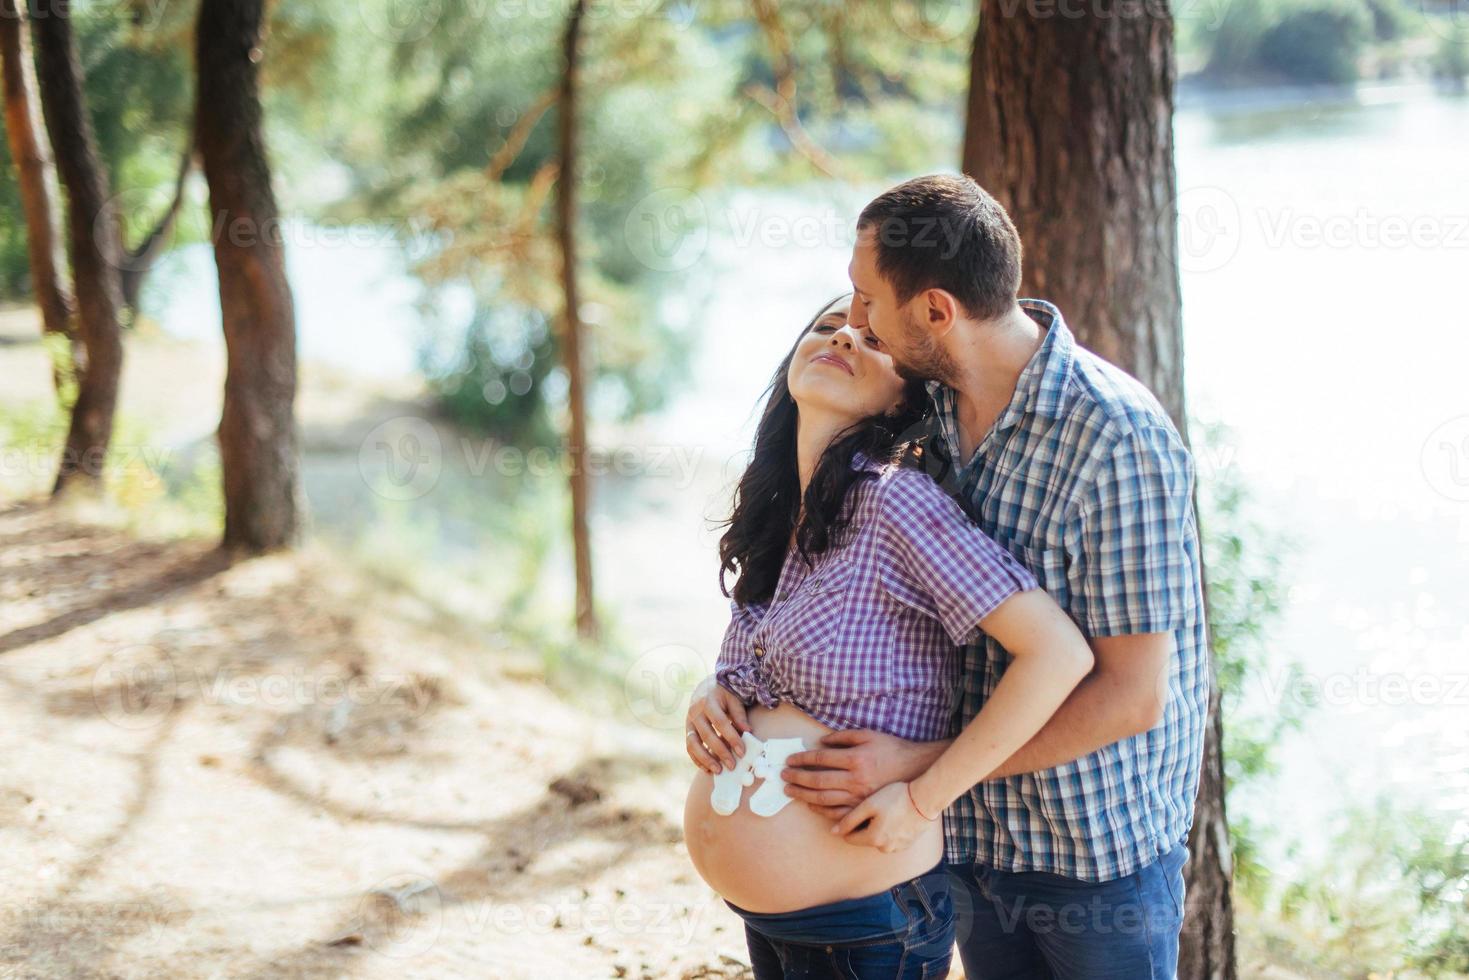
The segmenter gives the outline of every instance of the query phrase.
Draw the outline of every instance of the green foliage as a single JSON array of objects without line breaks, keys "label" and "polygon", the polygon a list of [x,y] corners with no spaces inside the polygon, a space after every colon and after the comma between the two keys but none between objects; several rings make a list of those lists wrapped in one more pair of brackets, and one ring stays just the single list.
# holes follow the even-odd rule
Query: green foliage
[{"label": "green foliage", "polygon": [[1436,77],[1456,83],[1461,87],[1469,76],[1469,38],[1450,35],[1440,37],[1436,45],[1433,63],[1433,72]]},{"label": "green foliage", "polygon": [[1461,826],[1457,829],[1444,817],[1415,812],[1392,818],[1394,831],[1392,853],[1403,870],[1403,878],[1417,904],[1410,953],[1413,964],[1433,975],[1452,973],[1469,974],[1469,839]]},{"label": "green foliage", "polygon": [[1398,0],[1367,0],[1366,6],[1371,22],[1371,34],[1377,41],[1393,41],[1401,38],[1408,33],[1408,12]]},{"label": "green foliage", "polygon": [[67,430],[68,415],[53,404],[39,403],[0,408],[0,450],[5,461],[5,491],[23,496],[48,492],[54,480]]},{"label": "green foliage", "polygon": [[1360,9],[1327,3],[1293,11],[1265,31],[1260,40],[1258,55],[1262,65],[1296,81],[1310,83],[1346,83],[1357,79],[1357,64],[1366,38],[1367,24]]},{"label": "green foliage", "polygon": [[78,374],[73,356],[73,348],[70,338],[56,333],[42,333],[41,342],[59,382],[57,393],[57,406],[63,412],[69,412],[77,397],[79,380]]},{"label": "green foliage", "polygon": [[[192,61],[188,47],[189,26],[176,9],[168,20],[138,22],[121,7],[103,4],[77,7],[77,32],[86,78],[86,95],[100,153],[108,168],[114,193],[120,193],[123,206],[119,211],[126,241],[134,242],[153,225],[166,200],[191,128],[193,105]],[[163,201],[147,201],[153,208],[142,207],[153,191],[160,191]]]},{"label": "green foliage", "polygon": [[[577,640],[564,612],[568,599],[558,593],[554,569],[566,567],[566,527],[570,503],[567,483],[556,466],[464,466],[467,457],[489,462],[506,446],[482,442],[463,454],[446,454],[444,470],[434,490],[434,506],[370,495],[371,514],[339,523],[324,516],[315,536],[381,582],[399,587],[430,607],[435,629],[460,628],[477,644],[504,651],[508,657],[533,651],[533,661],[515,665],[528,668],[570,696],[600,698],[612,691],[626,654],[616,636],[615,610],[598,610],[609,636],[595,645]],[[486,562],[482,544],[492,541],[495,559]]]},{"label": "green foliage", "polygon": [[538,397],[554,365],[555,352],[547,322],[534,311],[481,308],[477,311],[451,364],[436,364],[429,349],[422,354],[422,368],[447,415],[471,431],[482,431],[497,439],[519,444],[548,445],[558,442],[544,399]]},{"label": "green foliage", "polygon": [[[558,180],[554,97],[559,84],[562,11],[536,5],[512,9],[463,1],[446,3],[431,28],[386,46],[387,68],[400,82],[383,101],[386,143],[395,149],[356,168],[357,191],[342,213],[359,206],[414,231],[415,270],[436,292],[440,311],[469,303],[468,315],[444,316],[422,359],[426,372],[451,417],[500,437],[553,443],[566,388],[556,343],[561,319],[560,254],[550,211]],[[629,247],[628,205],[650,195],[681,160],[679,92],[699,92],[698,50],[677,46],[673,24],[655,15],[640,21],[619,17],[613,5],[589,13],[585,24],[580,142],[578,235],[592,405],[621,418],[658,406],[685,360],[677,331],[653,314],[655,278]]]},{"label": "green foliage", "polygon": [[[1208,618],[1223,717],[1226,793],[1274,771],[1273,749],[1284,733],[1300,728],[1306,705],[1288,698],[1278,705],[1259,706],[1246,696],[1269,670],[1283,671],[1289,679],[1298,673],[1298,665],[1272,658],[1269,639],[1280,619],[1287,587],[1283,584],[1285,561],[1296,547],[1289,537],[1258,519],[1238,471],[1229,465],[1214,467],[1210,478],[1200,480],[1199,511],[1208,584]],[[1259,848],[1253,835],[1262,831],[1242,814],[1230,814],[1236,885],[1248,897],[1260,897],[1269,882],[1269,872],[1257,857]],[[1193,430],[1200,435],[1200,459],[1229,460],[1233,440],[1226,426],[1195,423]]]},{"label": "green foliage", "polygon": [[[188,20],[182,5],[161,5],[134,2],[73,5],[78,48],[86,77],[86,98],[102,161],[117,192],[117,212],[126,242],[134,242],[157,221],[168,201],[187,134],[192,107],[192,61],[182,31]],[[19,192],[7,146],[0,140],[0,214],[17,215],[17,220],[0,223],[0,300],[29,297],[31,289]],[[61,212],[57,220],[65,231]]]},{"label": "green foliage", "polygon": [[[159,445],[147,427],[127,415],[118,415],[104,469],[103,478],[125,526],[141,536],[168,537],[219,533],[223,526],[223,497],[217,452],[212,445],[199,452],[183,452]],[[7,462],[5,490],[22,497],[49,494],[67,434],[71,400],[64,404],[38,403],[0,407],[0,451]]]},{"label": "green foliage", "polygon": [[[550,212],[556,186],[556,95],[566,8],[555,4],[510,5],[454,0],[414,7],[395,0],[360,0],[349,17],[323,0],[273,4],[264,71],[268,139],[283,207],[321,220],[372,224],[403,240],[442,314],[424,359],[450,416],[500,436],[544,442],[561,422],[566,382],[558,364],[559,259]],[[591,401],[599,419],[623,419],[657,408],[686,373],[686,331],[656,301],[681,274],[645,262],[659,229],[633,213],[651,194],[761,181],[808,180],[829,164],[795,145],[767,99],[789,90],[797,124],[833,168],[853,179],[930,167],[958,153],[957,104],[967,84],[967,49],[972,23],[931,25],[886,4],[801,0],[771,6],[774,23],[756,24],[749,3],[724,0],[703,4],[651,1],[591,5],[584,25],[578,220]],[[193,6],[124,2],[77,5],[78,32],[101,152],[117,190],[125,238],[134,243],[162,214],[191,121]],[[19,296],[27,289],[24,230],[9,221],[0,232],[0,295]],[[207,230],[198,208],[187,206],[178,229],[183,240],[200,240]],[[0,208],[17,211],[12,170],[0,156]],[[532,386],[524,395],[512,390],[527,376]]]},{"label": "green foliage", "polygon": [[0,300],[28,296],[31,291],[25,224],[22,215],[21,200],[14,167],[7,140],[0,139],[0,214],[7,215],[7,220],[0,221]]},{"label": "green foliage", "polygon": [[[663,315],[656,299],[678,274],[645,262],[662,228],[639,219],[637,208],[660,192],[681,193],[753,181],[808,179],[831,159],[846,177],[928,166],[957,153],[958,129],[953,106],[967,83],[967,32],[961,28],[942,40],[905,34],[885,4],[781,3],[770,30],[753,23],[748,3],[674,4],[650,3],[591,6],[584,24],[577,183],[579,253],[594,417],[621,420],[656,408],[672,393],[688,356],[686,333]],[[413,230],[417,273],[439,292],[442,310],[468,292],[473,312],[443,318],[423,361],[449,415],[502,437],[534,439],[558,427],[565,385],[556,344],[561,319],[560,256],[550,212],[558,184],[556,132],[565,8],[446,0],[420,21],[396,23],[385,49],[363,55],[392,82],[391,91],[362,96],[382,109],[383,148],[353,159],[353,191],[338,213],[372,215]],[[792,81],[798,122],[821,156],[797,151],[766,98],[782,85]],[[388,24],[386,0],[368,0],[363,12],[369,23]],[[915,115],[930,111],[924,140],[913,139]],[[524,394],[504,395],[512,379],[531,382]]]},{"label": "green foliage", "polygon": [[[1236,469],[1222,464],[1200,483],[1200,515],[1209,584],[1209,622],[1223,710],[1224,752],[1236,894],[1251,942],[1265,945],[1270,962],[1335,976],[1448,976],[1469,972],[1469,850],[1464,827],[1400,801],[1381,800],[1340,813],[1337,828],[1319,828],[1331,837],[1321,856],[1291,868],[1266,868],[1259,845],[1276,830],[1236,805],[1238,791],[1275,772],[1274,748],[1288,731],[1299,730],[1310,707],[1306,700],[1288,696],[1266,705],[1245,696],[1250,689],[1260,690],[1267,671],[1276,674],[1269,689],[1291,692],[1300,665],[1281,662],[1268,643],[1282,613],[1287,560],[1298,545],[1258,515]],[[1201,461],[1229,460],[1232,439],[1226,427],[1195,424]]]},{"label": "green foliage", "polygon": [[1302,967],[1344,976],[1454,976],[1469,973],[1469,838],[1449,819],[1385,797],[1354,808],[1343,815],[1335,828],[1323,828],[1330,836],[1322,856],[1305,865],[1262,916],[1259,928]]},{"label": "green foliage", "polygon": [[1299,83],[1350,83],[1359,77],[1359,65],[1370,44],[1379,44],[1383,55],[1407,33],[1410,20],[1401,0],[1231,0],[1216,23],[1203,16],[1186,19],[1180,27],[1180,55],[1203,61],[1205,74],[1220,79],[1260,78]]},{"label": "green foliage", "polygon": [[[124,240],[133,246],[158,222],[172,196],[176,173],[193,125],[193,30],[197,3],[164,4],[149,0],[121,0],[111,3],[73,4],[77,42],[86,79],[86,96],[101,158],[110,179]],[[319,166],[325,157],[313,143],[331,131],[322,121],[344,119],[332,91],[350,91],[355,83],[339,60],[330,57],[339,25],[324,0],[297,0],[273,5],[266,87],[268,125],[287,152],[272,144],[273,154],[289,174],[298,162]],[[31,291],[23,221],[0,221],[0,299],[26,299]],[[0,140],[0,214],[20,215],[19,194],[7,145]],[[208,229],[201,215],[187,209],[175,230],[175,242],[202,241]],[[358,125],[370,125],[370,118],[352,115]],[[361,32],[342,31],[344,39]]]}]

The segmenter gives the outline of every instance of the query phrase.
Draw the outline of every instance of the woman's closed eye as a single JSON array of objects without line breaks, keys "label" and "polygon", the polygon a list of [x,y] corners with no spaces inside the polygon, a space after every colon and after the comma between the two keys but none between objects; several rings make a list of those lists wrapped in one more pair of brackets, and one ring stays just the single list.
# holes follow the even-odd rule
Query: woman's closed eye
[{"label": "woman's closed eye", "polygon": [[[820,334],[828,334],[835,333],[843,324],[820,324],[813,329],[813,332]],[[880,349],[881,343],[875,336],[869,332],[863,335],[866,343],[874,349]]]}]

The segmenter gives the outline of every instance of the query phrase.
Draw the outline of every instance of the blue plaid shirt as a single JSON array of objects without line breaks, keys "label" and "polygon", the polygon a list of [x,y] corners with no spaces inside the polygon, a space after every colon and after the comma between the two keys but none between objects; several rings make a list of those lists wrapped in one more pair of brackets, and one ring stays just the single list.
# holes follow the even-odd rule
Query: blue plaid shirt
[{"label": "blue plaid shirt", "polygon": [[[960,455],[955,393],[936,381],[929,384],[936,420],[929,469],[988,535],[1008,548],[1091,637],[1170,632],[1175,645],[1163,722],[1154,728],[1052,769],[981,782],[943,814],[948,862],[978,863],[1005,871],[1043,871],[1087,881],[1106,881],[1133,873],[1188,836],[1198,784],[1210,683],[1197,531],[1193,506],[1194,464],[1166,412],[1141,382],[1077,345],[1056,306],[1027,298],[1020,306],[1047,331],[1043,344],[1020,376],[1014,396],[965,466],[951,465]],[[962,691],[951,731],[955,735],[985,704],[1011,659],[1004,647],[982,635],[964,649]]]}]

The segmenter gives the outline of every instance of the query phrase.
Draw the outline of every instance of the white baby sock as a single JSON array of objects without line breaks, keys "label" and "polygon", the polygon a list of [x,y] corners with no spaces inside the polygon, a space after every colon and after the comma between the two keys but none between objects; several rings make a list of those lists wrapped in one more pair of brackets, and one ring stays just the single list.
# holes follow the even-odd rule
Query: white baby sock
[{"label": "white baby sock", "polygon": [[710,800],[714,811],[722,815],[730,815],[738,808],[743,788],[752,784],[754,780],[752,770],[761,755],[764,742],[747,730],[742,737],[746,750],[743,756],[737,759],[734,769],[724,770],[713,776],[713,789]]},{"label": "white baby sock", "polygon": [[779,775],[790,755],[805,750],[804,741],[799,737],[787,738],[774,738],[764,741],[761,756],[752,769],[753,775],[762,778],[763,782],[749,798],[750,810],[760,816],[768,817],[776,814],[793,800],[784,793],[784,782]]}]

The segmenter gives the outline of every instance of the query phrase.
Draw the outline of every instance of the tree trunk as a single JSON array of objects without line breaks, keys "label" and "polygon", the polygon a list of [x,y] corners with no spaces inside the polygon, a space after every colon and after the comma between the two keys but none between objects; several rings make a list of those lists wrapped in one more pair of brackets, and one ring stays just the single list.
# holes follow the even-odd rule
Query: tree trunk
[{"label": "tree trunk", "polygon": [[569,381],[568,394],[570,421],[567,450],[572,461],[570,481],[576,586],[575,624],[581,637],[592,637],[598,632],[594,604],[590,534],[588,525],[589,487],[586,459],[588,451],[584,372],[576,263],[576,176],[577,156],[576,102],[579,65],[578,47],[586,4],[584,0],[576,0],[569,16],[564,37],[564,70],[562,80],[558,131],[559,147],[559,173],[556,213],[557,228],[562,258],[562,280],[564,299],[564,319],[561,346]]},{"label": "tree trunk", "polygon": [[[1183,379],[1182,316],[1176,245],[1176,202],[1172,124],[1175,72],[1172,17],[1149,4],[1115,16],[1045,17],[1015,0],[984,0],[973,50],[963,169],[1006,204],[1025,246],[1023,294],[1049,299],[1066,314],[1079,342],[1136,376],[1155,392],[1187,440]],[[1218,685],[1211,694],[1199,795],[1189,845],[1187,904],[1178,975],[1185,980],[1232,980],[1236,976],[1229,838],[1224,803]]]},{"label": "tree trunk", "polygon": [[195,132],[210,195],[213,244],[218,271],[223,327],[227,349],[227,371],[219,435],[225,502],[224,546],[255,552],[288,546],[297,540],[303,509],[298,472],[298,436],[294,414],[296,387],[296,345],[293,301],[285,271],[283,242],[263,136],[258,77],[264,0],[202,0],[197,26],[196,59],[198,76]]},{"label": "tree trunk", "polygon": [[[30,274],[33,291],[42,316],[43,333],[56,338],[69,348],[73,341],[72,318],[76,308],[65,275],[60,231],[54,204],[55,172],[45,132],[34,97],[36,87],[23,10],[15,0],[0,0],[0,71],[3,75],[4,121],[26,223]],[[53,351],[53,383],[59,393],[65,379],[57,351]]]},{"label": "tree trunk", "polygon": [[54,491],[58,495],[73,487],[100,491],[105,458],[112,434],[122,357],[120,313],[121,297],[116,225],[112,207],[108,207],[109,179],[98,153],[84,94],[83,75],[71,26],[70,4],[28,0],[43,113],[61,181],[68,198],[69,243],[76,298],[80,355],[77,363],[78,389]]},{"label": "tree trunk", "polygon": [[1232,892],[1233,857],[1225,806],[1225,786],[1222,746],[1223,732],[1220,711],[1220,692],[1216,676],[1211,688],[1200,785],[1189,843],[1191,858],[1186,886],[1187,905],[1178,975],[1186,980],[1233,980],[1237,976]]}]

